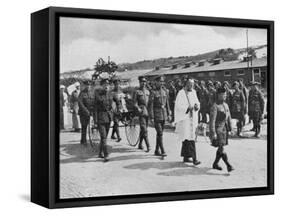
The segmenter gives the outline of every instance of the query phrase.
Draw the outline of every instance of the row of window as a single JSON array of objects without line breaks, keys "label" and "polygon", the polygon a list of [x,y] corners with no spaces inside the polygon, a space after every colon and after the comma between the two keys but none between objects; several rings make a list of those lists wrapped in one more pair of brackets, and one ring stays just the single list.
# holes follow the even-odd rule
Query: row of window
[{"label": "row of window", "polygon": [[[224,72],[224,76],[231,76],[233,71],[227,70],[225,71]],[[237,73],[238,76],[242,76],[245,75],[245,70],[238,70]],[[255,76],[256,75],[260,75],[260,69],[258,68],[253,70]],[[216,74],[216,72],[209,72],[208,75],[210,77],[214,77]],[[199,77],[203,77],[208,73],[198,73],[197,77],[198,76]]]},{"label": "row of window", "polygon": [[[240,69],[241,70],[228,70],[222,71],[223,75],[229,79],[231,79],[231,76],[236,72],[237,77],[238,76],[244,76],[247,70],[245,68],[244,70]],[[216,77],[216,73],[219,71],[213,71],[211,72],[205,72],[195,73],[194,76],[198,78],[202,78],[205,79],[209,77],[212,79],[212,77]],[[253,75],[256,76],[261,77],[261,70],[260,68],[256,68],[254,69],[253,70]],[[179,75],[172,75],[172,77],[176,78]]]}]

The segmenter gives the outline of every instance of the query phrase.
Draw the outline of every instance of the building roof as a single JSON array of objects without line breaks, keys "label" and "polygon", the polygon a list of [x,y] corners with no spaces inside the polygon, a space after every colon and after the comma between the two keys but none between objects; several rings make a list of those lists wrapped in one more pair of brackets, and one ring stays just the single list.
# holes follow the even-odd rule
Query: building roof
[{"label": "building roof", "polygon": [[122,72],[117,72],[116,74],[120,79],[124,80],[128,80],[130,81],[130,85],[133,86],[138,86],[139,83],[138,78],[140,76],[142,76],[148,72],[152,70],[143,69],[145,70],[130,70]]},{"label": "building roof", "polygon": [[[145,74],[145,76],[167,75],[178,74],[195,73],[211,71],[216,71],[225,70],[236,69],[247,68],[247,62],[244,62],[240,60],[236,60],[234,61],[224,61],[219,64],[215,64],[207,62],[202,66],[194,65],[187,67],[182,66],[175,69],[169,68],[161,68],[157,70],[153,70]],[[256,59],[253,59],[252,64],[249,61],[249,66],[250,68],[259,67],[263,67],[267,66],[267,58],[260,58]]]}]

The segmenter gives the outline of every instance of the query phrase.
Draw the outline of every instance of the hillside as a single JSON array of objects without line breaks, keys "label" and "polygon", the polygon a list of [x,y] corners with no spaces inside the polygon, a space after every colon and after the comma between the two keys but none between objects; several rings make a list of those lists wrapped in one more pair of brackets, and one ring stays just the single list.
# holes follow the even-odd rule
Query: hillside
[{"label": "hillside", "polygon": [[[183,64],[190,61],[197,62],[204,59],[206,60],[210,60],[216,58],[224,58],[225,61],[234,60],[236,60],[242,53],[246,52],[246,48],[235,49],[229,48],[224,48],[226,49],[221,49],[201,54],[199,54],[192,56],[184,56],[174,57],[162,58],[150,60],[145,60],[134,63],[127,63],[119,64],[118,67],[118,71],[132,70],[149,69],[155,68],[155,67],[159,66],[166,67],[164,66],[169,66],[175,64]],[[266,47],[268,45],[263,45],[259,46],[249,47],[249,49],[255,51]]]},{"label": "hillside", "polygon": [[[134,63],[126,63],[118,64],[117,72],[120,74],[125,71],[134,71],[139,70],[137,71],[149,70],[159,66],[163,67],[168,66],[175,64],[180,64],[184,65],[185,63],[190,61],[197,62],[201,60],[211,60],[215,58],[222,58],[226,61],[235,60],[246,54],[246,48],[236,49],[228,48],[224,48],[226,49],[221,49],[205,53],[199,54],[192,56],[187,56],[171,57],[148,60],[139,61]],[[70,71],[62,73],[60,75],[61,80],[66,79],[72,78],[79,79],[91,79],[91,77],[94,72],[94,68],[87,68],[83,69],[74,71]],[[257,54],[257,57],[259,57],[258,53],[262,52],[266,52],[267,45],[262,45],[260,46],[254,46],[249,48],[253,54]]]}]

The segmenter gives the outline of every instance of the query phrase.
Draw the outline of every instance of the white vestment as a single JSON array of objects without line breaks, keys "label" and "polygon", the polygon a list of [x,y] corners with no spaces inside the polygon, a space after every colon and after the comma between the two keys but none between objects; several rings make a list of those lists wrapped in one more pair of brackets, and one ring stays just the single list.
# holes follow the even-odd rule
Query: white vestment
[{"label": "white vestment", "polygon": [[[196,92],[195,90],[190,91],[186,91],[183,89],[178,92],[175,103],[175,111],[174,109],[175,116],[175,120],[176,128],[175,132],[178,134],[179,140],[183,141],[186,140],[195,140],[195,137],[196,129],[198,125],[198,112],[200,108],[200,103],[197,97]],[[186,114],[186,112],[189,106],[194,107],[195,104],[197,104],[199,109],[196,112],[194,109]]]}]

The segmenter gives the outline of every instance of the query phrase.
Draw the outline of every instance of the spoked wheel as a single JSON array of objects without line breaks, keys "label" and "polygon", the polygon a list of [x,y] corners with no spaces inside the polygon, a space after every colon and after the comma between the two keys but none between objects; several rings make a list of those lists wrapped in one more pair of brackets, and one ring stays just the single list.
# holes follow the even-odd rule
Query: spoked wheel
[{"label": "spoked wheel", "polygon": [[125,131],[128,143],[132,146],[136,146],[138,144],[139,140],[140,131],[139,120],[137,116],[136,116],[128,119],[125,123]]},{"label": "spoked wheel", "polygon": [[94,151],[96,150],[100,141],[100,136],[99,132],[97,128],[94,128],[94,124],[92,119],[91,119],[88,127],[87,130],[89,141],[89,142],[91,146]]}]

